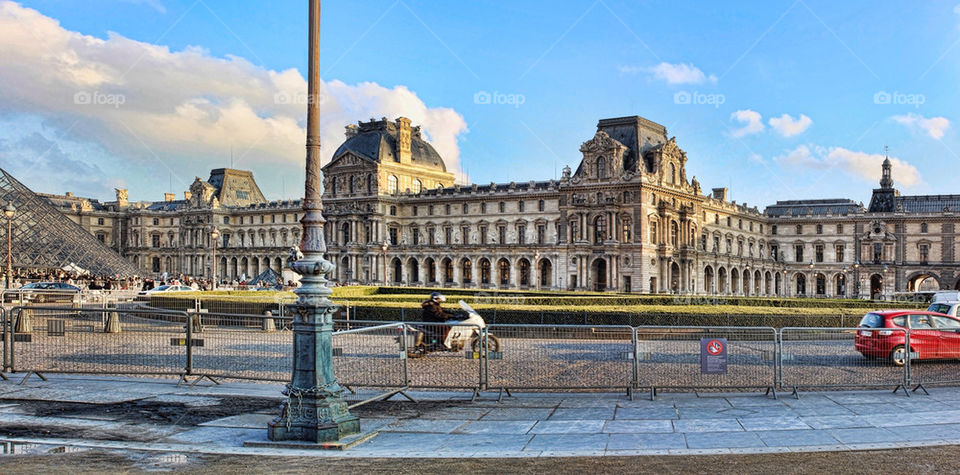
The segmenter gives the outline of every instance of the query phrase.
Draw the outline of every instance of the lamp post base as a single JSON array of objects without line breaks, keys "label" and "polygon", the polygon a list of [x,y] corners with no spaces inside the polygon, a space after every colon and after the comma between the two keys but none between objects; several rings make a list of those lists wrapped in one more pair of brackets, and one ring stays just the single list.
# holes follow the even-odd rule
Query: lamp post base
[{"label": "lamp post base", "polygon": [[300,400],[293,398],[283,403],[280,416],[268,423],[268,438],[272,441],[301,441],[318,443],[333,442],[339,441],[346,437],[360,432],[360,422],[358,417],[349,413],[345,402],[337,396],[327,396],[324,400],[306,396]]}]

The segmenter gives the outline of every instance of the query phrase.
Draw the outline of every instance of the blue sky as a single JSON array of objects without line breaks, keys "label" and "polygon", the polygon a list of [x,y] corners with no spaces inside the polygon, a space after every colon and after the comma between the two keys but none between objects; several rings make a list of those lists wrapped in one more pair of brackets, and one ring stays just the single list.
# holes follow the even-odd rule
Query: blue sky
[{"label": "blue sky", "polygon": [[[497,2],[373,0],[324,3],[321,68],[331,99],[322,105],[329,121],[324,136],[326,153],[334,151],[346,122],[404,114],[421,123],[451,163],[478,183],[553,179],[564,165],[577,166],[579,144],[592,137],[598,119],[636,114],[665,125],[688,155],[688,176],[696,176],[704,188],[730,187],[730,198],[761,207],[778,199],[844,197],[866,202],[877,181],[885,144],[894,160],[897,185],[905,194],[960,193],[952,172],[959,168],[960,146],[956,132],[960,22],[956,2],[696,2],[591,0]],[[205,178],[210,168],[231,165],[254,170],[268,198],[296,198],[302,178],[302,108],[276,104],[278,95],[299,93],[306,64],[306,1],[145,0],[27,1],[17,4],[0,0],[0,21],[10,25],[0,47],[21,35],[29,52],[12,62],[23,74],[0,70],[0,102],[0,162],[39,192],[76,192],[110,199],[113,186],[130,187],[132,199],[157,199],[166,191],[182,192],[196,174]],[[101,108],[83,108],[49,99],[61,93],[100,96]],[[28,36],[47,30],[66,39],[48,44]],[[496,93],[501,104],[478,104],[477,96]],[[39,155],[43,166],[25,166]],[[110,104],[110,98],[123,96],[123,104]],[[86,172],[65,173],[72,166]]]}]

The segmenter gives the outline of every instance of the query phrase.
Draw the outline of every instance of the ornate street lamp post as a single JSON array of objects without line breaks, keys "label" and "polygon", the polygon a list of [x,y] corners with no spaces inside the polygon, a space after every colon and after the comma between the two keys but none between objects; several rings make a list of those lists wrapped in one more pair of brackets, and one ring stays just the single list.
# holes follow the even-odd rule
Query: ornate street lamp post
[{"label": "ornate street lamp post", "polygon": [[302,286],[294,291],[298,297],[297,302],[289,307],[294,315],[293,328],[294,332],[292,377],[283,392],[288,398],[281,407],[281,414],[268,424],[268,438],[272,441],[334,442],[360,431],[359,419],[350,413],[342,395],[343,390],[334,375],[332,344],[333,314],[337,307],[327,297],[333,292],[327,285],[326,275],[334,270],[335,266],[325,259],[324,218],[321,213],[323,178],[321,168],[319,123],[319,74],[320,0],[309,0],[309,50],[305,194],[303,202],[304,217],[301,221],[303,228],[301,247],[304,257],[290,264],[290,268],[302,276]]},{"label": "ornate street lamp post", "polygon": [[216,290],[217,284],[217,266],[216,251],[220,234],[219,230],[215,227],[210,231],[210,236],[212,247],[211,272],[211,290]]},{"label": "ornate street lamp post", "polygon": [[859,270],[860,266],[859,260],[856,260],[853,265],[854,273],[855,289],[855,298],[860,299],[861,286]]},{"label": "ornate street lamp post", "polygon": [[385,240],[381,245],[382,256],[383,278],[384,286],[388,286],[387,267],[386,258],[386,254],[389,248],[389,243]]},{"label": "ornate street lamp post", "polygon": [[12,282],[12,220],[16,212],[16,209],[11,202],[3,209],[3,213],[7,221],[7,263],[5,288],[9,289]]},{"label": "ornate street lamp post", "polygon": [[536,281],[536,287],[537,291],[541,291],[542,277],[542,272],[540,264],[541,255],[538,249],[534,256],[534,273]]}]

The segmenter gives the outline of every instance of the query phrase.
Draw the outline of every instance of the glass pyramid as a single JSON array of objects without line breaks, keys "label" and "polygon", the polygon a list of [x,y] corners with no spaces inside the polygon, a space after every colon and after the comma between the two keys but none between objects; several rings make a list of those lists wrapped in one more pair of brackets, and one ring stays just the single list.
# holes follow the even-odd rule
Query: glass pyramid
[{"label": "glass pyramid", "polygon": [[[138,269],[77,224],[72,221],[46,200],[38,196],[4,170],[0,169],[0,210],[8,203],[12,203],[16,209],[12,222],[12,256],[14,268],[60,269],[70,265],[86,270],[95,275],[128,277],[140,274]],[[0,214],[0,231],[3,235],[0,267],[6,265],[6,221]]]}]

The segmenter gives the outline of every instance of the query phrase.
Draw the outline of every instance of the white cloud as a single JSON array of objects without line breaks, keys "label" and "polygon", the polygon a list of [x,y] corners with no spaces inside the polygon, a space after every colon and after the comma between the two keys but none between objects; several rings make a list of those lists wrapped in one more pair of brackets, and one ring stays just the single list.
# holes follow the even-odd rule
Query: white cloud
[{"label": "white cloud", "polygon": [[938,117],[926,118],[921,115],[913,113],[909,113],[905,115],[892,116],[893,120],[914,130],[919,129],[923,131],[933,138],[938,139],[942,138],[946,130],[950,125],[950,121],[943,117]]},{"label": "white cloud", "polygon": [[[884,155],[853,151],[840,147],[825,148],[816,146],[801,145],[785,154],[775,157],[773,160],[784,166],[792,168],[813,169],[823,170],[831,168],[836,168],[856,177],[872,182],[878,182],[881,177]],[[908,187],[922,183],[921,176],[916,168],[905,161],[895,157],[890,157],[894,179],[898,183]]]},{"label": "white cloud", "polygon": [[[45,127],[57,128],[61,140],[96,144],[105,154],[137,162],[146,167],[188,174],[203,173],[213,157],[220,159],[235,150],[239,168],[260,168],[268,172],[285,166],[285,173],[301,173],[304,157],[306,80],[297,70],[273,71],[256,66],[241,57],[216,58],[197,47],[175,52],[164,46],[144,43],[115,34],[102,39],[67,30],[54,19],[13,2],[0,0],[0,95],[0,115],[41,116]],[[348,84],[334,80],[321,83],[321,120],[322,156],[325,163],[344,139],[344,125],[371,118],[405,116],[421,126],[452,172],[460,170],[457,137],[467,130],[464,118],[451,108],[429,107],[413,92],[403,86],[386,87],[373,83]],[[100,104],[83,104],[89,97]],[[148,5],[163,5],[153,0]]]},{"label": "white cloud", "polygon": [[707,75],[698,68],[691,64],[674,64],[662,62],[656,66],[644,69],[625,66],[620,67],[620,72],[637,72],[644,70],[651,72],[655,79],[663,80],[669,84],[698,84],[706,82],[716,82],[717,78],[713,75]]},{"label": "white cloud", "polygon": [[769,125],[781,135],[785,137],[789,137],[797,135],[805,131],[812,124],[812,120],[807,116],[801,113],[799,119],[795,119],[786,113],[779,117],[769,118]]},{"label": "white cloud", "polygon": [[731,114],[731,119],[746,125],[731,132],[731,135],[736,138],[758,133],[764,130],[765,127],[763,123],[761,114],[752,110],[747,109],[745,110],[738,110]]},{"label": "white cloud", "polygon": [[759,154],[753,153],[747,158],[751,161],[758,164],[763,164],[767,161]]}]

